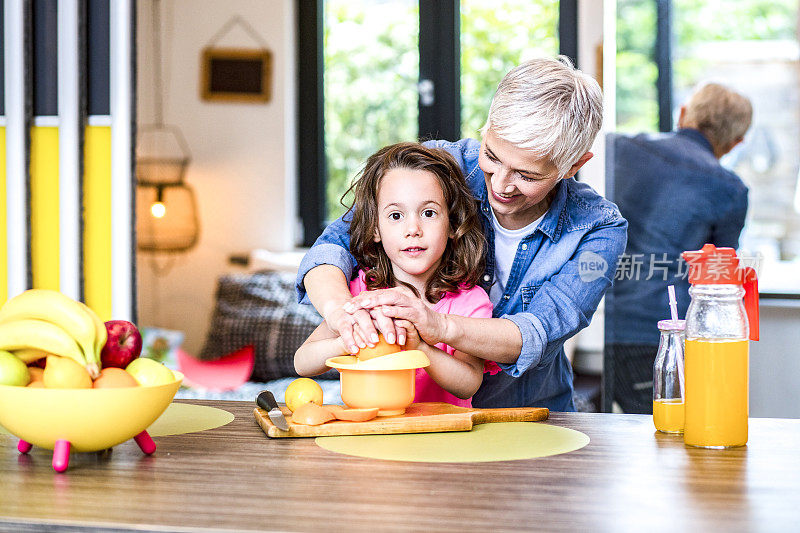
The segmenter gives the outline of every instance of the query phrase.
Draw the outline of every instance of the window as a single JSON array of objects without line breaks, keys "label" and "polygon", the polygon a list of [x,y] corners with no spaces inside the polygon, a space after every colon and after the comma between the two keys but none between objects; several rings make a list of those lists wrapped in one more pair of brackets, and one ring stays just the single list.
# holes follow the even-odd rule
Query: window
[{"label": "window", "polygon": [[[626,132],[659,131],[659,113],[668,112],[668,130],[676,120],[680,105],[699,81],[718,80],[749,96],[754,106],[753,122],[744,142],[722,159],[721,163],[738,174],[750,188],[748,218],[740,240],[740,253],[751,255],[760,254],[760,287],[762,292],[800,293],[800,170],[800,141],[797,132],[800,127],[800,47],[797,31],[799,3],[795,0],[740,0],[733,2],[722,0],[652,0],[648,2],[617,0],[617,130]],[[665,19],[671,30],[671,52],[660,65],[655,53],[659,25]],[[664,68],[672,75],[669,88],[671,104],[667,110],[656,86],[658,73]]]},{"label": "window", "polygon": [[564,53],[574,58],[577,45],[577,0],[552,1],[506,0],[488,3],[472,0],[298,0],[298,134],[299,212],[302,219],[304,245],[311,245],[327,223],[345,211],[339,200],[368,157],[380,147],[397,141],[432,138],[455,140],[463,136],[477,137],[497,84],[504,73],[519,62],[535,54]]},{"label": "window", "polygon": [[628,133],[636,133],[642,131],[658,131],[658,101],[656,87],[658,71],[654,54],[656,30],[656,0],[642,2],[641,0],[617,0],[616,53],[616,131]]},{"label": "window", "polygon": [[327,170],[326,197],[326,213],[329,220],[339,217],[345,210],[339,200],[369,156],[383,146],[400,141],[414,140],[418,134],[417,83],[419,76],[419,10],[416,0],[394,0],[378,2],[347,0],[326,0],[324,16],[324,133]]},{"label": "window", "polygon": [[505,73],[518,64],[539,55],[555,55],[559,53],[558,23],[559,19],[559,4],[554,2],[532,2],[528,0],[505,0],[487,3],[483,0],[461,0],[461,37],[460,41],[461,69],[461,138],[479,138],[478,131],[484,124],[491,101],[498,83]]}]

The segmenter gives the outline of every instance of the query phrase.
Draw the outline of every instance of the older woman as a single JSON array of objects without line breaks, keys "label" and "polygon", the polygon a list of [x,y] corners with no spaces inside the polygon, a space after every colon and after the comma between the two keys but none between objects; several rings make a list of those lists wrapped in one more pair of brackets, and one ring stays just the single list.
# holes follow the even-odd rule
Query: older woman
[{"label": "older woman", "polygon": [[553,410],[574,410],[571,366],[564,353],[563,342],[588,325],[602,297],[612,282],[617,258],[625,250],[627,224],[614,205],[571,177],[594,155],[588,151],[602,123],[602,94],[596,81],[571,66],[566,58],[543,58],[525,62],[509,72],[498,85],[480,141],[464,139],[457,142],[433,141],[426,144],[446,149],[458,160],[478,204],[489,249],[483,280],[494,305],[493,319],[470,318],[436,313],[409,292],[399,289],[372,290],[351,298],[347,283],[355,266],[349,247],[347,215],[331,224],[306,255],[298,272],[297,290],[302,302],[310,300],[323,316],[329,328],[340,335],[352,352],[377,341],[377,330],[389,341],[403,343],[405,332],[391,322],[396,318],[410,321],[428,344],[443,342],[458,350],[499,363],[504,372],[486,377],[472,401],[475,407],[545,406]]}]

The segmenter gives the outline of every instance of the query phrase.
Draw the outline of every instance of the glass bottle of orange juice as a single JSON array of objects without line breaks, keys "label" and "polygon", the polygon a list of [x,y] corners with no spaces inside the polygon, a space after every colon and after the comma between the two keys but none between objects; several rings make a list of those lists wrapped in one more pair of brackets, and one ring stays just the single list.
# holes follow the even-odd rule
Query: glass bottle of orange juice
[{"label": "glass bottle of orange juice", "polygon": [[691,301],[686,316],[685,369],[685,404],[684,441],[687,445],[710,448],[724,448],[745,445],[748,439],[749,365],[749,340],[758,340],[758,294],[756,274],[752,268],[741,268],[735,250],[707,244],[701,250],[684,252],[683,256],[689,265],[689,276]]},{"label": "glass bottle of orange juice", "polygon": [[684,421],[684,343],[685,320],[662,320],[657,323],[660,331],[660,341],[654,365],[653,400],[653,421],[657,430],[664,433],[677,434],[683,433]]}]

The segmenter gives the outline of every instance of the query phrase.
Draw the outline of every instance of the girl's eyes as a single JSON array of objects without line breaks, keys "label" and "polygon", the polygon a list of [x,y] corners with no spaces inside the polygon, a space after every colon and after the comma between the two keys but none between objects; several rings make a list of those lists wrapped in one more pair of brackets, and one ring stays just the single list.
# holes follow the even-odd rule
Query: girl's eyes
[{"label": "girl's eyes", "polygon": [[487,151],[484,151],[484,153],[489,160],[495,163],[498,163],[501,162]]},{"label": "girl's eyes", "polygon": [[[426,209],[422,211],[422,217],[427,218],[432,218],[436,217],[438,213],[435,209]],[[404,218],[403,214],[400,212],[392,212],[388,214],[388,218],[393,221],[398,221]]]}]

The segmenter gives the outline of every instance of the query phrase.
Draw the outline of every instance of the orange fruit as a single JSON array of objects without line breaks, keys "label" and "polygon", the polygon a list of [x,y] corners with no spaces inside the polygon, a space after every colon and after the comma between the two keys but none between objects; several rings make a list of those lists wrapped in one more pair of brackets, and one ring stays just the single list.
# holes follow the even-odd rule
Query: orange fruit
[{"label": "orange fruit", "polygon": [[319,425],[335,419],[334,414],[327,408],[312,402],[307,402],[299,407],[293,413],[291,420],[293,424],[314,425]]},{"label": "orange fruit", "polygon": [[70,358],[51,355],[47,357],[46,365],[43,374],[43,380],[45,388],[59,388],[63,389],[86,388],[92,388],[92,380],[86,368]]},{"label": "orange fruit", "polygon": [[35,382],[43,382],[43,377],[44,369],[38,367],[30,366],[28,368],[30,376],[30,381],[29,385]]},{"label": "orange fruit", "polygon": [[99,376],[93,381],[93,388],[110,388],[135,387],[139,385],[139,384],[134,377],[123,369],[110,367],[102,369]]},{"label": "orange fruit", "polygon": [[285,404],[292,412],[296,411],[299,407],[307,403],[311,402],[321,406],[323,403],[323,391],[319,384],[309,378],[299,378],[290,383],[285,392]]},{"label": "orange fruit", "polygon": [[27,387],[32,388],[44,388],[44,383],[41,379],[37,381],[31,381],[27,386]]},{"label": "orange fruit", "polygon": [[382,334],[379,334],[379,341],[374,347],[370,348],[369,346],[360,349],[357,355],[357,359],[364,361],[380,356],[398,352],[403,350],[404,345],[394,344],[389,344],[384,338]]}]

